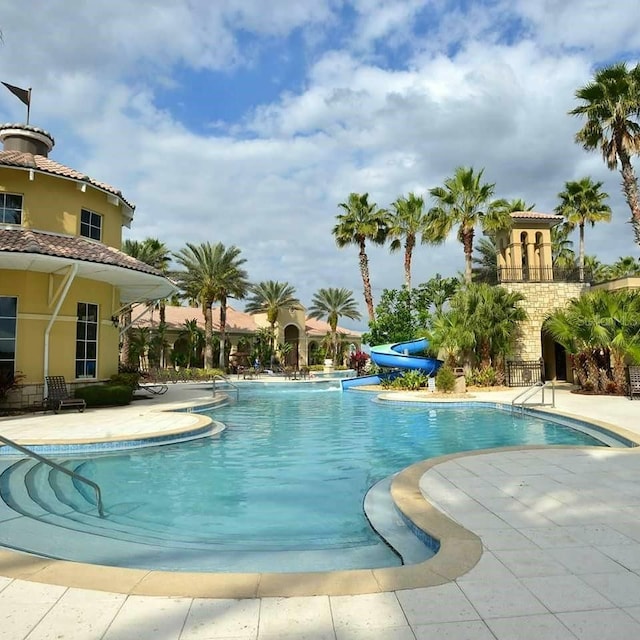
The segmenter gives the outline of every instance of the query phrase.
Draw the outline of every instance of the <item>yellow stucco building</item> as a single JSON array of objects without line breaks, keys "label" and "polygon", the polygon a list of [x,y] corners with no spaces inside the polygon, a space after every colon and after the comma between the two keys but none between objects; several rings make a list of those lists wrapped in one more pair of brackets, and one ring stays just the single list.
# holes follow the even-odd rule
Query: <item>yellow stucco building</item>
[{"label": "yellow stucco building", "polygon": [[135,207],[116,189],[50,159],[49,154],[54,146],[54,139],[48,132],[28,125],[0,124],[0,140],[4,147],[0,154],[0,375],[23,374],[20,398],[12,398],[13,403],[34,404],[43,400],[45,376],[62,375],[72,384],[107,379],[118,370],[119,333],[117,316],[124,305],[166,297],[174,292],[175,286],[153,268],[121,252],[122,226],[130,226]]}]

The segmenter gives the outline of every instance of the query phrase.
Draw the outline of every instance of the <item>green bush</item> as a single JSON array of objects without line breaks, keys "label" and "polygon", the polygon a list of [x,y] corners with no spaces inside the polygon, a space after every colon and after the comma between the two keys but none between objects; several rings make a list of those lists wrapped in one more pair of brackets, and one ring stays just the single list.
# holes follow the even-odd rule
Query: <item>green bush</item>
[{"label": "green bush", "polygon": [[478,369],[474,369],[467,377],[466,382],[468,386],[490,387],[495,386],[498,382],[498,375],[496,371],[493,367],[489,366]]},{"label": "green bush", "polygon": [[405,372],[394,380],[392,384],[392,388],[406,390],[417,390],[424,386],[427,380],[427,378],[422,372],[415,370]]},{"label": "green bush", "polygon": [[450,393],[455,389],[456,377],[451,367],[444,365],[438,371],[435,378],[436,388],[439,392],[446,393]]},{"label": "green bush", "polygon": [[127,386],[134,390],[138,388],[140,379],[140,372],[122,372],[117,374],[112,375],[110,379],[110,384],[116,386]]},{"label": "green bush", "polygon": [[93,385],[76,388],[74,394],[76,398],[84,399],[88,407],[113,406],[117,406],[130,404],[133,394],[133,390],[130,386],[122,384],[118,385],[110,384],[104,385]]}]

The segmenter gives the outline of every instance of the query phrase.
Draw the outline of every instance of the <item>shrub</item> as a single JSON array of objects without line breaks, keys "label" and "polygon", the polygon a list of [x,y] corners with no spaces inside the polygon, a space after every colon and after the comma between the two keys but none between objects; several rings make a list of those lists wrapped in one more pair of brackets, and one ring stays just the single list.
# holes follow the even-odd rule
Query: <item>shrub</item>
[{"label": "shrub", "polygon": [[128,405],[132,401],[133,390],[130,386],[121,384],[119,385],[108,384],[104,385],[93,385],[75,388],[75,397],[84,399],[88,407],[111,406]]},{"label": "shrub", "polygon": [[423,386],[427,382],[427,377],[422,372],[415,370],[405,372],[394,379],[391,385],[393,389],[412,390],[417,390]]},{"label": "shrub", "polygon": [[455,388],[456,381],[456,377],[451,367],[444,365],[438,371],[435,378],[436,388],[439,392],[448,393],[452,392]]},{"label": "shrub", "polygon": [[9,392],[18,387],[20,383],[25,377],[21,372],[15,372],[4,370],[0,370],[0,401],[5,400],[9,393]]},{"label": "shrub", "polygon": [[123,372],[116,374],[112,375],[110,379],[110,384],[117,386],[127,386],[134,390],[138,388],[140,379],[140,373],[136,372]]},{"label": "shrub", "polygon": [[466,382],[470,386],[488,387],[495,386],[498,382],[499,378],[498,374],[494,368],[490,366],[472,370],[470,374],[468,374]]}]

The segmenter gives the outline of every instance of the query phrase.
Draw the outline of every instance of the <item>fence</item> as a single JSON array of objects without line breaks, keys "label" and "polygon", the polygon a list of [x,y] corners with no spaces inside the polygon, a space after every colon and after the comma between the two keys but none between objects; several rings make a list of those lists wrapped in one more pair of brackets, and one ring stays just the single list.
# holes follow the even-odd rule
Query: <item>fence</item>
[{"label": "fence", "polygon": [[507,367],[507,385],[510,387],[519,387],[528,386],[544,381],[544,363],[541,359],[534,361],[510,361],[506,363]]}]

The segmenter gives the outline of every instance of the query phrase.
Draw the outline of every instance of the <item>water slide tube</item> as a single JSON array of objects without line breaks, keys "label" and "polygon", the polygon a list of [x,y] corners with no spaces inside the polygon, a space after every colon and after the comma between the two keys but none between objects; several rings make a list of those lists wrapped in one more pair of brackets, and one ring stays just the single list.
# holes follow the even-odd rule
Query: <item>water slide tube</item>
[{"label": "water slide tube", "polygon": [[[432,357],[418,356],[412,354],[423,352],[429,347],[429,341],[424,338],[420,339],[371,347],[371,359],[378,366],[397,369],[418,370],[429,376],[434,375],[442,364],[442,361]],[[378,376],[374,375],[342,380],[341,385],[343,390],[352,387],[370,384],[379,384],[381,378],[390,374],[382,374]]]}]

